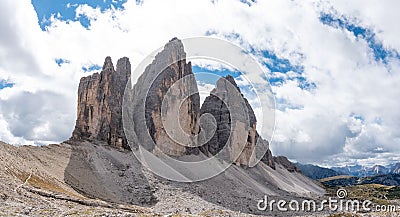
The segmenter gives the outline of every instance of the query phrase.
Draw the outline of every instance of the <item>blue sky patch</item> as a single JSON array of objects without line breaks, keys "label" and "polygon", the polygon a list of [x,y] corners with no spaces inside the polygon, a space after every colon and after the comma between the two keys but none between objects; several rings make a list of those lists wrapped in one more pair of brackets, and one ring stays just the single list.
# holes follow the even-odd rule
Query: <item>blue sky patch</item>
[{"label": "blue sky patch", "polygon": [[85,72],[97,71],[102,69],[103,68],[99,65],[95,64],[96,65],[92,65],[88,67],[82,67],[82,70]]},{"label": "blue sky patch", "polygon": [[90,6],[95,8],[99,7],[103,11],[104,11],[113,7],[117,9],[123,9],[123,4],[128,0],[55,0],[31,0],[37,14],[39,20],[39,24],[42,30],[45,31],[47,25],[48,27],[51,23],[48,21],[50,17],[59,13],[61,17],[59,18],[62,20],[69,21],[67,20],[78,21],[82,24],[81,25],[87,28],[90,26],[90,22],[87,17],[83,16],[76,18],[75,14],[75,10],[78,5],[86,4]]},{"label": "blue sky patch", "polygon": [[267,50],[256,51],[252,50],[252,53],[255,55],[262,56],[267,59],[261,63],[270,70],[270,75],[268,79],[272,86],[279,86],[285,83],[285,81],[292,80],[297,80],[299,84],[298,87],[305,90],[311,90],[317,87],[315,83],[310,81],[303,75],[304,71],[304,67],[300,65],[295,65],[290,62],[290,60],[284,58],[280,58],[272,52]]},{"label": "blue sky patch", "polygon": [[[298,85],[301,89],[310,91],[316,88],[317,88],[317,86],[314,82],[308,81],[305,77],[301,76],[300,76],[296,78],[298,80],[299,84],[300,85]],[[289,80],[291,80],[290,78]]]},{"label": "blue sky patch", "polygon": [[397,51],[393,49],[385,48],[382,43],[377,40],[375,33],[371,30],[362,26],[356,25],[349,21],[346,17],[342,17],[338,18],[331,14],[322,13],[320,17],[320,21],[324,24],[336,28],[345,29],[348,31],[353,33],[355,37],[360,38],[365,40],[368,44],[373,53],[375,60],[382,62],[386,64],[389,58],[396,58],[400,59],[400,55]]},{"label": "blue sky patch", "polygon": [[[216,83],[219,78],[219,77],[224,76],[230,75],[235,78],[236,78],[242,74],[238,71],[232,71],[226,68],[218,69],[215,70],[202,67],[196,65],[192,65],[192,70],[196,78],[196,80],[198,80],[204,83],[209,84],[216,84]],[[207,74],[201,74],[202,72],[216,75],[217,76],[211,76]]]},{"label": "blue sky patch", "polygon": [[285,73],[291,71],[301,74],[304,70],[305,69],[301,66],[297,65],[292,65],[290,61],[288,59],[282,58],[277,57],[277,55],[268,50],[264,50],[260,51],[253,51],[254,54],[258,54],[268,59],[262,63],[273,73],[274,72],[280,72]]},{"label": "blue sky patch", "polygon": [[[196,65],[192,65],[192,70],[198,83],[203,84],[209,84],[216,85],[217,81],[222,77],[224,77],[228,75],[230,75],[234,78],[235,78],[236,83],[240,82],[243,78],[241,77],[242,73],[236,70],[232,71],[232,70],[226,68],[218,69],[215,70],[202,67]],[[239,87],[242,93],[248,100],[254,99],[258,96],[257,95],[252,85],[242,85],[238,84]],[[258,107],[260,106],[260,102],[256,102],[253,106]]]},{"label": "blue sky patch", "polygon": [[14,83],[11,83],[4,80],[0,80],[0,90],[6,88],[10,88],[14,86]]},{"label": "blue sky patch", "polygon": [[[300,65],[293,64],[289,59],[283,58],[278,57],[275,53],[269,50],[259,50],[249,44],[249,50],[243,52],[249,53],[257,57],[263,57],[260,63],[264,66],[270,70],[267,78],[271,86],[279,86],[283,84],[288,80],[298,80],[299,84],[299,88],[309,90],[315,89],[317,86],[314,82],[310,81],[303,75],[304,71],[304,66]],[[235,32],[231,32],[233,33],[223,35],[225,38],[231,41],[236,41],[240,44],[247,44],[242,38],[240,34]],[[218,32],[214,30],[210,30],[204,33],[208,36],[217,35],[218,37]],[[282,76],[282,72],[284,74],[292,74],[289,76]],[[297,55],[304,56],[301,53]]]},{"label": "blue sky patch", "polygon": [[291,104],[291,103],[286,100],[287,99],[281,98],[277,98],[275,99],[276,101],[276,109],[281,110],[279,111],[284,111],[288,109],[296,110],[300,110],[304,109],[304,106]]},{"label": "blue sky patch", "polygon": [[58,59],[55,59],[55,61],[60,68],[61,66],[61,65],[66,63],[70,63],[70,61],[60,58],[56,58]]}]

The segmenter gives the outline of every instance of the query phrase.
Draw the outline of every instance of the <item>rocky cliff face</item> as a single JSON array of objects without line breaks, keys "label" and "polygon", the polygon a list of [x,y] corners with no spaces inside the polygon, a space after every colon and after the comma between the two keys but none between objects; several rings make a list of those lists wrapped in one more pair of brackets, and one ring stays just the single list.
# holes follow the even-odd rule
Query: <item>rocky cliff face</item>
[{"label": "rocky cliff face", "polygon": [[81,78],[78,90],[78,99],[77,118],[75,128],[73,132],[72,139],[79,140],[87,140],[91,141],[95,140],[106,141],[110,146],[128,148],[127,141],[125,137],[122,122],[122,101],[125,87],[130,76],[131,70],[131,66],[128,58],[126,57],[119,59],[115,70],[110,57],[106,57],[101,73],[95,73],[89,76]]},{"label": "rocky cliff face", "polygon": [[[207,113],[213,115],[216,121],[216,132],[213,136],[201,149],[204,153],[214,155],[221,151],[227,144],[230,160],[239,165],[250,165],[257,159],[252,154],[258,139],[261,139],[256,130],[256,118],[253,110],[245,97],[241,94],[240,90],[232,76],[228,75],[219,79],[215,88],[205,100],[200,110],[202,115]],[[237,139],[241,137],[247,138],[244,147],[240,145]],[[239,113],[241,112],[236,108],[242,106],[245,110],[245,115]]]},{"label": "rocky cliff face", "polygon": [[[274,158],[269,148],[269,143],[259,135],[256,128],[257,121],[253,110],[247,99],[241,94],[240,89],[232,76],[229,75],[221,78],[217,82],[216,88],[211,91],[210,95],[205,100],[200,110],[201,115],[209,113],[216,119],[216,132],[211,139],[200,148],[205,154],[211,155],[215,155],[223,149],[227,144],[230,153],[240,153],[236,159],[230,158],[229,161],[233,161],[238,165],[243,165],[247,166],[252,164],[256,159],[252,154],[257,144],[260,143],[260,147],[268,148],[266,152],[261,158],[262,163],[263,162],[275,170],[275,163],[279,164],[291,172],[299,172],[298,168],[285,157],[281,156]],[[247,120],[232,118],[239,113],[233,108],[240,102],[244,103],[248,117]],[[235,140],[238,134],[247,138],[246,144],[242,147],[235,145],[236,141]],[[248,121],[249,125],[243,124],[234,124],[235,121]],[[244,125],[246,127],[240,127]]]},{"label": "rocky cliff face", "polygon": [[269,148],[269,142],[261,137],[257,132],[256,138],[256,142],[257,141],[264,143],[265,144],[261,146],[264,147],[268,147],[268,149],[265,154],[261,157],[261,161],[263,162],[272,168],[275,169],[275,163],[271,150]]},{"label": "rocky cliff face", "polygon": [[[200,98],[197,89],[197,84],[193,75],[191,64],[186,62],[186,55],[182,43],[178,38],[174,38],[165,45],[163,50],[155,56],[153,62],[149,65],[138,79],[132,90],[127,94],[126,99],[132,102],[127,109],[128,118],[132,118],[134,123],[130,130],[136,134],[132,139],[136,142],[145,146],[147,150],[157,153],[161,152],[170,156],[181,156],[194,151],[197,141],[193,139],[200,129],[198,123],[200,104]],[[188,96],[190,92],[195,94]],[[145,114],[144,118],[141,114]]]},{"label": "rocky cliff face", "polygon": [[[257,122],[253,109],[241,92],[232,76],[227,76],[218,80],[216,87],[206,99],[200,109],[200,99],[197,89],[197,84],[192,72],[191,62],[186,62],[186,55],[182,42],[175,37],[165,45],[163,50],[156,55],[152,63],[146,67],[143,73],[138,79],[134,87],[124,96],[125,86],[130,84],[131,66],[127,57],[119,59],[115,71],[110,57],[106,58],[102,71],[81,79],[78,91],[78,114],[76,124],[72,139],[93,141],[94,140],[106,141],[110,146],[129,148],[127,139],[134,144],[142,144],[147,150],[157,153],[162,153],[172,156],[180,156],[188,154],[197,154],[200,150],[208,156],[218,155],[222,159],[244,166],[254,165],[256,156],[273,169],[276,162],[291,171],[299,170],[285,158],[274,158],[269,148],[269,143],[258,134],[256,127]],[[129,103],[125,118],[132,119],[134,124],[122,126],[122,108],[123,96]],[[204,129],[200,129],[200,123],[199,116],[209,113],[215,118],[215,122],[201,125]],[[124,127],[135,134],[128,139],[124,133]],[[267,151],[264,156],[257,156],[258,152],[265,151],[266,147]],[[262,147],[262,151],[253,151],[258,147]]]},{"label": "rocky cliff face", "polygon": [[301,172],[299,168],[293,163],[290,161],[284,156],[276,156],[278,157],[273,157],[273,162],[274,162],[281,165],[285,168],[290,172]]}]

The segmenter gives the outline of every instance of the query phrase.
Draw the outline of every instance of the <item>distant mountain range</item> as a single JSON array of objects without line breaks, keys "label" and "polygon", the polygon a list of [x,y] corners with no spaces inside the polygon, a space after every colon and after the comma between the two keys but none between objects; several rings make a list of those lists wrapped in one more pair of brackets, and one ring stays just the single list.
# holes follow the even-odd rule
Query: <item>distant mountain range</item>
[{"label": "distant mountain range", "polygon": [[335,176],[344,175],[359,177],[367,177],[379,175],[396,174],[400,174],[400,163],[391,164],[387,166],[377,165],[371,167],[367,167],[359,165],[339,167],[326,168],[315,165],[310,164],[306,164],[296,163],[296,166],[301,170],[303,174],[313,179],[322,179]]},{"label": "distant mountain range", "polygon": [[395,174],[400,174],[400,163],[395,163],[387,166],[377,165],[375,165],[371,167],[367,167],[359,165],[352,166],[336,167],[332,167],[331,169],[337,172],[348,175],[352,176],[361,177],[365,177],[378,175]]},{"label": "distant mountain range", "polygon": [[332,177],[320,180],[323,185],[327,186],[350,186],[368,184],[377,184],[389,186],[400,186],[400,174],[385,174],[383,175],[378,175],[367,177],[342,176],[340,176]]},{"label": "distant mountain range", "polygon": [[367,167],[359,165],[327,168],[318,166],[317,165],[296,163],[296,166],[300,169],[302,173],[310,178],[321,181],[324,185],[337,186],[349,186],[359,184],[372,184],[395,185],[400,186],[400,163],[391,164],[387,166],[377,165],[371,167]]},{"label": "distant mountain range", "polygon": [[312,179],[317,180],[335,176],[344,175],[346,175],[347,174],[342,172],[336,171],[331,169],[318,166],[310,164],[306,164],[296,163],[296,166],[300,169],[302,173]]}]

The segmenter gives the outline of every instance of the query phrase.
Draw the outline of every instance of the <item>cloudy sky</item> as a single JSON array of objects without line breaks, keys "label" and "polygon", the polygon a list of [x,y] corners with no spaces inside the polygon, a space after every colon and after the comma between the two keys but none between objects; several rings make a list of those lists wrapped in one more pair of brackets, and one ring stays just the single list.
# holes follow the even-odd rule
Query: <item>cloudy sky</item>
[{"label": "cloudy sky", "polygon": [[[99,70],[106,56],[111,56],[115,63],[118,58],[128,55],[133,66],[137,65],[147,54],[163,45],[173,37],[183,38],[206,35],[226,39],[246,49],[260,62],[268,76],[276,101],[276,129],[271,148],[275,155],[284,155],[293,160],[330,166],[350,164],[386,164],[400,160],[400,52],[399,1],[304,1],[278,0],[274,1],[196,0],[129,0],[125,1],[39,0],[1,0],[0,8],[0,140],[17,145],[31,144],[40,145],[62,141],[70,137],[76,117],[76,93],[80,77],[88,75]],[[202,83],[201,90],[210,90],[213,84]]]}]

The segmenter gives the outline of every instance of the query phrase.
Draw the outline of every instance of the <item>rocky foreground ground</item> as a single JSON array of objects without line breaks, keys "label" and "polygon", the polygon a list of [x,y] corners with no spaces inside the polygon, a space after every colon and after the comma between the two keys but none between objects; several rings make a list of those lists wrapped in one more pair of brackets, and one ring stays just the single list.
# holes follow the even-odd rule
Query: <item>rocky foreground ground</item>
[{"label": "rocky foreground ground", "polygon": [[[293,199],[296,193],[288,193],[279,189],[285,187],[282,182],[279,188],[271,185],[262,185],[256,181],[257,177],[250,174],[256,174],[261,171],[245,172],[238,167],[233,166],[224,173],[207,181],[188,184],[171,182],[156,176],[142,168],[131,152],[124,152],[105,146],[86,143],[80,144],[69,144],[65,143],[40,147],[25,146],[21,147],[16,147],[0,142],[0,216],[331,216],[398,216],[399,212],[389,213],[338,214],[320,213],[290,213],[258,211],[256,207],[256,202],[267,191],[276,196],[270,198]],[[271,171],[266,171],[273,177],[280,175]],[[273,182],[272,178],[263,182]],[[299,185],[296,189],[304,187]]]},{"label": "rocky foreground ground", "polygon": [[[256,213],[256,200],[262,198],[263,191],[275,192],[288,199],[291,195],[276,188],[267,189],[258,183],[253,181],[255,177],[250,177],[238,168],[230,168],[228,172],[207,181],[188,184],[171,182],[155,176],[141,167],[131,152],[124,152],[104,146],[87,143],[71,145],[66,143],[39,147],[26,146],[18,147],[0,143],[0,208],[0,216],[162,216],[166,215],[199,216],[252,216],[247,213]],[[248,182],[245,186],[242,182]]]}]

